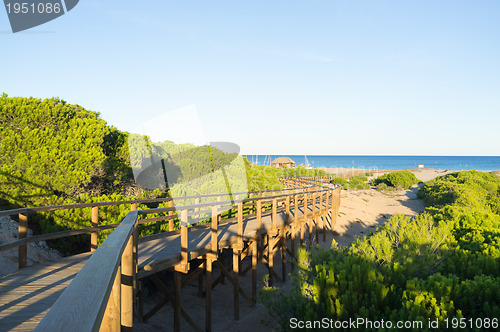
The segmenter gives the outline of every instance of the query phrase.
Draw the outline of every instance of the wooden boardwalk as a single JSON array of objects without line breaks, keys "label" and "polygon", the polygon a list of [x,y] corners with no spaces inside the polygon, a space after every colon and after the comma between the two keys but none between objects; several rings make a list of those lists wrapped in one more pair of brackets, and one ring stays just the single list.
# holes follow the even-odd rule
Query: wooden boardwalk
[{"label": "wooden boardwalk", "polygon": [[[36,264],[20,270],[0,279],[0,331],[32,331],[48,311],[53,304],[83,266],[91,255],[91,253],[85,253],[80,255],[66,257],[58,261]],[[153,240],[147,242],[147,237],[140,239],[144,242],[139,243],[139,270],[138,279],[169,268],[178,263],[181,258],[180,246],[181,238],[180,234],[174,234]],[[209,228],[194,228],[189,233],[189,241],[188,248],[190,255],[189,260],[204,255],[210,251],[210,242],[211,236]],[[237,222],[233,220],[218,226],[218,239],[220,248],[228,247],[238,241],[237,230]],[[256,217],[252,217],[243,221],[244,238],[249,239],[254,238],[257,231]],[[272,219],[271,213],[262,215],[262,226],[261,233],[264,234],[271,229]],[[285,220],[285,211],[277,212],[277,226],[282,227]],[[302,208],[299,208],[299,218],[303,216]],[[290,216],[294,218],[292,211]]]},{"label": "wooden boardwalk", "polygon": [[83,254],[64,258],[60,260],[32,265],[0,279],[0,331],[32,331],[49,310],[52,305],[81,269],[84,265],[91,253],[85,253]]},{"label": "wooden boardwalk", "polygon": [[[313,227],[317,229],[315,236],[319,236],[318,228],[331,229],[334,224],[331,213],[333,206],[327,195],[318,200],[309,198],[305,206],[296,202],[292,210],[288,196],[286,202],[286,209],[273,197],[272,209],[243,216],[239,215],[235,218],[218,221],[215,234],[210,224],[196,226],[144,237],[137,239],[137,272],[135,280],[139,281],[146,277],[154,277],[155,273],[173,268],[178,279],[176,286],[177,295],[173,297],[167,294],[171,301],[180,298],[180,274],[188,273],[188,270],[182,270],[183,263],[199,258],[206,260],[205,270],[222,248],[233,248],[238,260],[246,255],[257,256],[251,260],[254,266],[258,260],[268,260],[270,272],[272,272],[272,256],[277,242],[286,250],[286,239],[291,233],[292,228],[295,235],[300,228],[301,234],[310,238]],[[60,296],[91,257],[91,252],[64,258],[57,261],[43,263],[26,267],[0,279],[0,331],[33,331]],[[269,235],[267,241],[274,241],[272,246],[267,242],[267,253],[257,253],[257,246],[261,247],[258,238]],[[176,318],[176,331],[180,323],[179,319],[182,308],[177,305]],[[242,255],[243,242],[255,247],[247,247],[248,251]],[[237,279],[235,275],[235,299],[237,301],[238,292]],[[72,296],[69,302],[78,302],[80,296]],[[246,297],[248,301],[255,303],[255,293],[252,298]],[[234,270],[239,264],[233,264],[233,273],[239,274],[238,270]],[[217,248],[212,250],[216,235]],[[237,320],[239,310],[235,307],[235,317]],[[230,279],[229,270],[224,272],[226,277]],[[94,283],[85,286],[90,289],[94,288]],[[183,317],[193,326],[192,322],[182,313]],[[239,203],[239,211],[243,210],[243,203]],[[140,319],[142,319],[142,309],[140,309]],[[207,320],[207,330],[211,323]],[[248,199],[249,207],[253,203]],[[187,237],[187,255],[185,247]],[[318,225],[321,218],[323,225]],[[256,200],[268,199],[263,197]],[[332,193],[330,200],[334,199]],[[304,231],[310,234],[305,235]],[[325,217],[329,213],[329,218]]]},{"label": "wooden boardwalk", "polygon": [[[149,241],[147,237],[139,239],[139,258],[138,262],[139,270],[138,278],[142,278],[146,276],[171,267],[180,262],[181,258],[181,238],[180,234],[176,234],[159,238]],[[189,240],[188,244],[189,260],[205,255],[211,251],[211,237],[210,228],[205,227],[191,230],[188,236]],[[218,248],[224,248],[229,247],[238,241],[238,225],[236,220],[232,220],[218,226]],[[243,236],[244,240],[249,240],[255,238],[257,231],[257,222],[256,217],[246,218],[243,222]],[[262,225],[260,233],[265,235],[272,227],[272,213],[270,212],[262,215]],[[285,220],[285,211],[278,211],[276,225],[279,228],[283,227]],[[301,207],[298,214],[299,219],[303,218],[303,208]],[[292,211],[290,211],[291,222],[296,219]],[[308,213],[312,213],[312,203],[310,205]]]}]

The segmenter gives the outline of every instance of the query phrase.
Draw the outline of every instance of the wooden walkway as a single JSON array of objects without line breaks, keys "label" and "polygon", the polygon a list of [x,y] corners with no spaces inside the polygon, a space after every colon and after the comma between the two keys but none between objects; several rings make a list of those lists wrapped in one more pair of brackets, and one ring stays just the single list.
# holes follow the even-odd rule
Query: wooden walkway
[{"label": "wooden walkway", "polygon": [[[58,261],[32,265],[0,279],[0,331],[32,331],[87,261],[92,253],[85,253],[77,256],[66,257]],[[171,267],[181,261],[181,234],[173,234],[148,241],[148,237],[141,238],[138,248],[139,279]],[[208,253],[211,248],[210,243],[211,237],[210,228],[193,228],[189,233],[188,251],[190,260]],[[219,248],[228,247],[237,242],[237,222],[233,219],[228,222],[218,226],[218,236]],[[245,240],[254,238],[257,232],[256,216],[243,220],[243,232]],[[272,215],[270,211],[262,216],[262,223],[261,234],[265,234],[272,226]],[[285,220],[285,212],[280,210],[277,214],[277,227],[283,227]],[[299,208],[299,218],[303,217],[303,208]],[[311,203],[308,213],[313,212]],[[295,219],[291,210],[291,219]]]},{"label": "wooden walkway", "polygon": [[[176,234],[149,241],[147,237],[139,239],[139,258],[138,262],[139,272],[138,277],[139,279],[144,277],[169,268],[180,262],[181,258],[181,238],[180,234]],[[189,260],[205,255],[211,251],[211,235],[210,228],[205,227],[191,230],[188,236],[189,240],[188,244]],[[224,248],[229,247],[238,241],[238,225],[236,220],[232,219],[231,221],[224,224],[219,224],[218,229],[218,248]],[[243,239],[247,240],[255,238],[257,231],[257,222],[256,217],[246,218],[243,222]],[[260,233],[265,235],[272,227],[272,213],[270,212],[262,215],[262,225]],[[285,220],[285,211],[278,211],[276,225],[279,228],[283,227]],[[303,218],[303,208],[301,207],[298,214],[299,219]],[[290,211],[291,223],[295,218],[292,211]],[[308,213],[312,213],[312,204],[310,204]]]},{"label": "wooden walkway", "polygon": [[[257,259],[269,261],[268,269],[272,272],[272,257],[275,244],[266,243],[268,254],[257,253],[258,237],[269,234],[268,241],[275,238],[286,250],[286,238],[293,228],[295,233],[300,229],[301,235],[305,237],[304,230],[309,233],[307,237],[311,238],[312,228],[316,228],[316,236],[319,237],[318,228],[331,229],[335,222],[331,213],[334,205],[333,191],[317,191],[318,199],[313,198],[299,205],[296,197],[294,208],[290,208],[290,196],[305,196],[301,194],[289,194],[275,197],[282,197],[285,206],[284,196],[287,196],[286,209],[273,197],[272,209],[244,216],[239,215],[237,217],[216,222],[216,234],[209,224],[195,226],[136,239],[137,251],[137,275],[133,279],[139,281],[146,277],[155,277],[155,273],[173,268],[177,277],[177,294],[174,298],[167,294],[167,298],[176,303],[176,330],[178,330],[182,308],[178,304],[180,296],[180,274],[189,272],[178,269],[186,262],[200,257],[206,261],[205,269],[212,264],[212,259],[216,259],[217,251],[226,248],[232,248],[238,260],[247,255],[252,255],[252,265],[255,266]],[[97,256],[90,260],[91,252],[64,258],[57,261],[38,264],[23,268],[0,279],[0,331],[32,331],[37,326],[60,296],[80,271],[86,263],[92,261],[96,269],[100,269],[99,264],[95,265]],[[233,262],[235,293],[235,302],[238,296],[237,264]],[[242,241],[254,247],[252,254],[249,246],[247,253],[242,256]],[[70,297],[67,305],[71,307],[73,302],[78,302],[79,295]],[[87,289],[95,289],[93,281],[86,284]],[[196,325],[182,312],[183,316],[192,326]],[[238,213],[242,213],[244,203],[239,203]],[[255,304],[255,293],[251,299],[247,296],[247,300]],[[340,194],[337,187],[338,199],[335,203],[337,210]],[[238,319],[239,309],[235,308],[235,318]],[[226,277],[231,280],[228,270],[224,272]],[[113,317],[108,315],[109,303],[104,317]],[[253,199],[267,201],[267,197]],[[323,225],[319,225],[318,217],[322,219]],[[256,211],[262,205],[259,200]],[[142,319],[142,308],[138,317]],[[211,328],[207,320],[207,331]],[[330,212],[330,218],[323,217]],[[211,247],[217,243],[215,251]],[[249,207],[253,202],[248,199]],[[327,193],[331,193],[330,202]],[[308,209],[304,215],[304,207]],[[137,212],[135,224],[137,228]],[[105,242],[102,247],[106,250]],[[186,206],[184,212],[187,216]]]},{"label": "wooden walkway", "polygon": [[90,256],[90,253],[83,254],[64,258],[58,261],[35,264],[17,271],[0,279],[0,331],[32,331],[49,310],[52,305],[81,269],[84,265]]}]

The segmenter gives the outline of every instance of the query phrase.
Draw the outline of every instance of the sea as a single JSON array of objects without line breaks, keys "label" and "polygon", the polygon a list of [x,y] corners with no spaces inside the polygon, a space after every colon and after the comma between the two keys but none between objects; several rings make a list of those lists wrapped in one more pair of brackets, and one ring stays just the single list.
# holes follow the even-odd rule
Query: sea
[{"label": "sea", "polygon": [[476,170],[487,171],[500,170],[500,156],[416,156],[376,155],[275,155],[244,155],[253,165],[270,165],[271,162],[278,157],[289,157],[298,165],[315,168],[323,167],[332,168],[354,168],[379,170],[394,169],[413,169],[418,168],[420,163],[425,168],[432,168],[436,170]]}]

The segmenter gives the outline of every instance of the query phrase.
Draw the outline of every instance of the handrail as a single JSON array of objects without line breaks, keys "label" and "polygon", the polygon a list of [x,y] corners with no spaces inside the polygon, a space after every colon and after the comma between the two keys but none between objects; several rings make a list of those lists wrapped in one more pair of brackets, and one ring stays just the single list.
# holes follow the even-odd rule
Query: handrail
[{"label": "handrail", "polygon": [[[36,207],[20,208],[0,211],[0,217],[21,214],[41,212],[50,212],[60,210],[94,207],[108,206],[130,204],[138,204],[166,202],[177,199],[187,199],[207,197],[212,197],[230,195],[227,193],[218,193],[216,194],[211,194],[176,197],[172,197],[149,199],[144,199],[120,201],[103,202],[83,203],[60,205]],[[231,193],[231,195],[249,194],[271,192],[286,190],[293,190],[297,188],[284,188],[277,190],[269,190]]]},{"label": "handrail", "polygon": [[[18,239],[8,243],[0,245],[0,251],[12,249],[18,246],[18,268],[21,269],[27,265],[27,244],[31,242],[49,240],[88,233],[92,233],[91,242],[91,251],[97,249],[97,232],[106,229],[116,228],[119,224],[98,225],[98,219],[97,211],[92,213],[92,226],[84,228],[31,236],[27,237],[28,213],[33,212],[46,212],[66,209],[87,208],[97,208],[103,206],[108,206],[130,204],[134,206],[139,203],[167,202],[176,199],[184,199],[206,197],[217,197],[229,195],[228,194],[212,194],[196,196],[175,197],[151,199],[120,201],[106,202],[84,203],[75,204],[40,207],[23,208],[3,211],[0,211],[0,216],[19,214],[19,224]],[[170,207],[155,209],[157,213],[166,212],[182,211],[183,209],[198,208],[207,206],[228,204],[232,205],[233,201],[219,201],[221,204],[213,202],[200,203],[174,207]],[[299,190],[305,190],[319,186],[319,185],[309,182],[310,185],[298,188],[286,188],[279,190],[271,190],[230,193],[233,195],[264,193],[280,191]],[[163,220],[179,218],[180,216],[169,215],[169,216],[157,218],[152,218],[151,222]],[[283,197],[287,195],[285,194],[261,197],[257,199],[270,199],[274,197]],[[304,183],[303,178],[295,180],[300,183]],[[142,219],[140,223],[145,223],[147,219]],[[254,200],[254,198],[246,198],[249,200]],[[141,215],[146,214],[142,211]]]},{"label": "handrail", "polygon": [[[105,314],[106,310],[113,311],[107,322],[111,325],[118,326],[118,331],[123,319],[116,312],[124,314],[120,308],[121,304],[116,299],[124,298],[121,289],[123,285],[121,279],[125,269],[133,270],[132,235],[138,219],[138,211],[131,211],[120,224],[93,254],[88,261],[61,295],[35,329],[35,331],[98,331]],[[132,310],[127,318],[132,319]],[[134,299],[130,296],[127,300]],[[128,280],[124,280],[125,285]]]},{"label": "handrail", "polygon": [[[129,330],[133,324],[133,304],[135,273],[137,269],[137,228],[139,221],[137,217],[141,214],[156,213],[161,210],[174,208],[166,208],[131,211],[95,252],[38,325],[35,331],[96,331],[100,329],[116,331],[121,329]],[[239,200],[237,206],[238,242],[232,247],[239,246],[243,249],[243,202],[256,201],[257,221],[258,225],[262,225],[262,201],[271,200],[272,229],[277,230],[276,217],[279,198],[286,198],[285,203],[286,218],[285,225],[290,222],[289,215],[293,195],[295,214],[297,218],[298,197],[303,195],[304,214],[302,218],[314,218],[316,213],[332,214],[332,226],[338,212],[338,201],[335,197],[340,199],[339,186],[325,188],[300,192],[296,190],[290,193]],[[173,267],[175,271],[186,273],[189,269],[189,259],[187,221],[187,211],[195,207],[211,206],[212,223],[211,242],[211,254],[216,256],[218,249],[217,231],[218,217],[218,206],[231,201],[216,201],[216,202],[187,205],[176,207],[180,210],[181,228],[180,261]],[[306,212],[306,207],[312,203],[312,213]]]}]

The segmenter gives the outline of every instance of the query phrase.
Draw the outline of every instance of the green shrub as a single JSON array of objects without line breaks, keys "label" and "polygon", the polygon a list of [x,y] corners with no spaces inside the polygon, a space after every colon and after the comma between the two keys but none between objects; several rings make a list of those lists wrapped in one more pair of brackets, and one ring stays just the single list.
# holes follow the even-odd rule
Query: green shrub
[{"label": "green shrub", "polygon": [[383,182],[379,183],[376,187],[378,188],[376,189],[380,191],[387,190],[389,188],[385,182]]},{"label": "green shrub", "polygon": [[370,185],[364,182],[367,180],[362,180],[367,178],[359,176],[354,176],[356,177],[351,178],[345,187],[345,189],[358,190],[370,189]]},{"label": "green shrub", "polygon": [[[375,232],[366,237],[357,239],[350,247],[339,249],[333,248],[329,250],[315,249],[307,251],[303,247],[299,253],[291,291],[283,292],[267,288],[261,290],[260,299],[269,309],[268,314],[278,321],[278,329],[291,330],[289,323],[291,316],[303,320],[320,320],[325,317],[329,319],[340,320],[363,318],[373,320],[407,320],[421,321],[425,330],[428,320],[437,320],[442,328],[446,319],[463,318],[471,319],[499,317],[500,311],[500,217],[497,208],[497,203],[500,196],[500,179],[480,172],[470,171],[450,174],[428,182],[419,192],[419,196],[425,199],[427,206],[425,212],[413,218],[401,215],[395,215]],[[386,182],[380,182],[377,186],[383,186]]]},{"label": "green shrub", "polygon": [[338,184],[344,186],[346,186],[348,182],[347,180],[341,177],[336,177],[331,180],[332,185],[333,184]]},{"label": "green shrub", "polygon": [[353,179],[358,179],[362,181],[366,181],[369,179],[364,175],[357,175],[352,178]]},{"label": "green shrub", "polygon": [[387,186],[391,186],[395,187],[399,186],[404,189],[407,189],[413,185],[421,182],[416,178],[414,174],[406,170],[402,171],[394,172],[385,174],[379,177],[373,181],[373,185],[377,186],[377,185],[384,182]]}]

